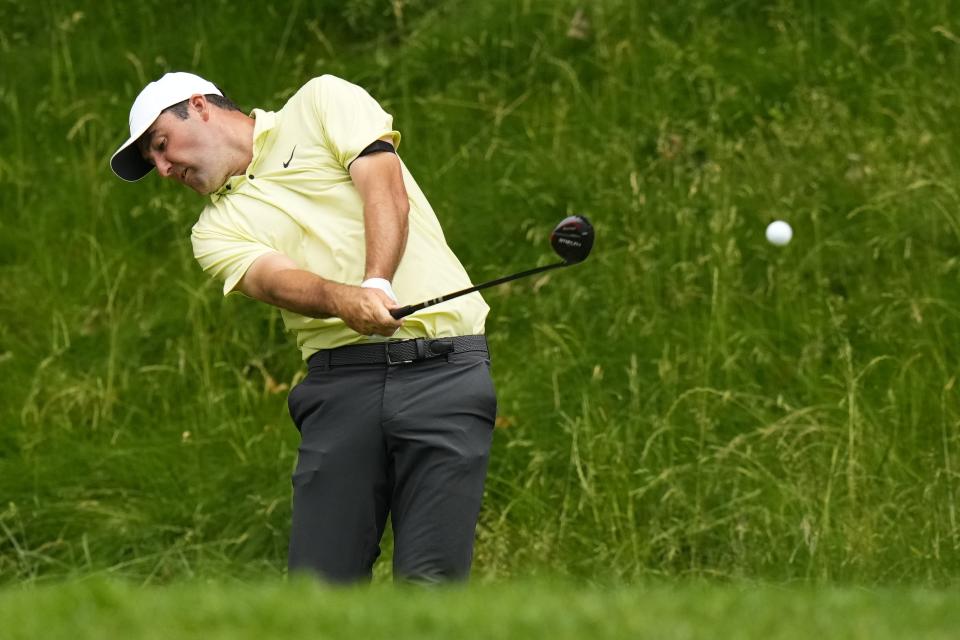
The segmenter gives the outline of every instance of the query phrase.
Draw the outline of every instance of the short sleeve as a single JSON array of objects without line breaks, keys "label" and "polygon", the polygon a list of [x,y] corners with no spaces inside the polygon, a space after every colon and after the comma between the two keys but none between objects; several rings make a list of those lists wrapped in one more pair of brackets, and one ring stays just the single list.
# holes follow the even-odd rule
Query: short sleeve
[{"label": "short sleeve", "polygon": [[253,263],[261,256],[277,252],[276,250],[258,241],[241,237],[229,231],[198,225],[194,226],[191,235],[194,256],[199,263],[203,271],[224,282],[223,292],[225,296],[234,291],[243,276]]},{"label": "short sleeve", "polygon": [[363,88],[331,75],[324,75],[314,81],[315,99],[317,114],[323,128],[327,144],[339,163],[345,168],[358,156],[362,150],[376,140],[389,135],[393,138],[393,144],[395,148],[400,144],[400,133],[393,129],[392,117]]}]

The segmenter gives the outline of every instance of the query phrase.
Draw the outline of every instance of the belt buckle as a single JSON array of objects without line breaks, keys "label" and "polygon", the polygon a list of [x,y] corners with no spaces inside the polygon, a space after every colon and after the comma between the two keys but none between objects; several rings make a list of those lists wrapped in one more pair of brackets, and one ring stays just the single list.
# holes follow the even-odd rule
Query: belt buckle
[{"label": "belt buckle", "polygon": [[415,361],[413,359],[395,360],[391,359],[390,346],[392,344],[397,344],[404,341],[399,341],[395,340],[393,341],[388,340],[384,341],[385,355],[387,365],[391,366],[411,363]]}]

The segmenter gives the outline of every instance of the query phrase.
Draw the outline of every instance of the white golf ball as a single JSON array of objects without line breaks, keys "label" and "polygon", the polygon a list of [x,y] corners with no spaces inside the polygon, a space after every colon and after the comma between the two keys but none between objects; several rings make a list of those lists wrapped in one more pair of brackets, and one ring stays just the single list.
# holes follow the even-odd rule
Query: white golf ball
[{"label": "white golf ball", "polygon": [[785,246],[791,241],[793,233],[791,226],[786,221],[778,220],[769,224],[766,229],[766,237],[769,242],[778,246]]}]

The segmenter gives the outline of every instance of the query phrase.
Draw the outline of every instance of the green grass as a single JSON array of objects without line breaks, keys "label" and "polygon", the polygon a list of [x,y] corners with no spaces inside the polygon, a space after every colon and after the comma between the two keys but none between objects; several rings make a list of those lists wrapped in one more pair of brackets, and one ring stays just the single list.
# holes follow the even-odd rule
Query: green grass
[{"label": "green grass", "polygon": [[[589,2],[531,0],[278,3],[0,2],[0,476],[0,583],[39,582],[104,572],[141,583],[281,576],[284,571],[296,434],[285,411],[286,392],[303,374],[297,353],[276,312],[243,299],[223,299],[192,260],[188,235],[203,200],[152,177],[135,186],[119,182],[106,163],[124,133],[128,102],[145,81],[171,69],[192,69],[213,79],[243,107],[275,108],[308,78],[329,71],[364,85],[392,112],[404,138],[401,153],[440,216],[449,241],[476,282],[550,260],[547,231],[569,211],[589,215],[599,232],[594,253],[583,266],[490,291],[488,325],[501,413],[476,547],[475,575],[487,581],[546,575],[629,582],[690,577],[859,585],[955,586],[960,572],[960,404],[956,384],[960,360],[960,199],[956,178],[960,164],[960,21],[945,0]],[[786,249],[766,244],[762,229],[775,217],[790,220],[796,237]],[[379,564],[375,580],[386,581],[389,563]]]},{"label": "green grass", "polygon": [[881,640],[954,638],[960,621],[958,593],[919,589],[871,590],[834,587],[820,590],[759,585],[660,584],[588,588],[570,583],[526,582],[435,590],[427,589],[376,587],[342,590],[325,589],[308,582],[213,585],[201,582],[141,589],[113,581],[91,580],[49,587],[9,590],[0,595],[0,619],[4,619],[4,637],[10,640],[37,638],[80,640],[114,637],[173,640],[192,638],[238,640],[305,636],[319,638],[369,637],[412,638],[655,638],[659,640],[710,638],[781,640],[815,638]]}]

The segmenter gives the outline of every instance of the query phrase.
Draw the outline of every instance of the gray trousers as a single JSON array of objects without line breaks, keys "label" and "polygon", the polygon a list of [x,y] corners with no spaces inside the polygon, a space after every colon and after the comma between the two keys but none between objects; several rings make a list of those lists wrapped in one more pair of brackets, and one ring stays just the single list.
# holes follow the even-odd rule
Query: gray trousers
[{"label": "gray trousers", "polygon": [[301,435],[298,461],[293,477],[293,510],[288,569],[313,573],[328,581],[340,583],[369,580],[389,512],[394,536],[393,578],[398,581],[434,582],[465,579],[469,576],[477,520],[482,498],[496,412],[496,400],[487,352],[453,353],[416,362],[397,365],[371,364],[336,366],[311,366],[305,379],[292,390],[288,401],[291,416]]}]

